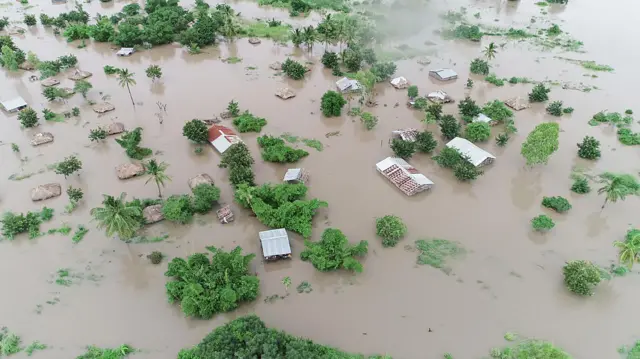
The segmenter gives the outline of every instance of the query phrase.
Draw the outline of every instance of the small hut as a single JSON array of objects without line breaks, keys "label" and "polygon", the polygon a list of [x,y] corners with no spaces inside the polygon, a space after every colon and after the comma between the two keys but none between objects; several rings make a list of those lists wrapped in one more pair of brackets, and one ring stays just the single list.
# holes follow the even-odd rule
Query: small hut
[{"label": "small hut", "polygon": [[61,82],[57,79],[52,77],[50,77],[41,81],[41,85],[45,87],[49,87],[59,85],[60,83]]},{"label": "small hut", "polygon": [[456,72],[451,69],[446,68],[443,68],[439,69],[429,70],[429,76],[437,79],[441,81],[447,81],[457,79],[458,76]]},{"label": "small hut", "polygon": [[10,100],[0,102],[0,104],[4,110],[10,113],[18,112],[19,111],[24,109],[28,106],[26,102],[23,98],[19,97],[17,97]]},{"label": "small hut", "polygon": [[55,139],[54,138],[53,134],[49,132],[44,132],[40,133],[36,133],[33,137],[31,141],[31,145],[34,146],[38,146],[47,143],[51,142]]},{"label": "small hut", "polygon": [[164,215],[162,211],[162,204],[159,204],[155,205],[151,205],[144,208],[142,213],[146,224],[151,224],[164,220]]},{"label": "small hut", "polygon": [[259,232],[259,237],[261,244],[264,259],[268,261],[291,258],[291,250],[288,235],[284,228],[283,228]]},{"label": "small hut", "polygon": [[106,102],[101,102],[103,103],[94,104],[92,108],[94,112],[102,114],[103,113],[111,111],[115,109],[115,107],[113,104]]},{"label": "small hut", "polygon": [[290,184],[303,183],[303,184],[307,182],[309,175],[308,171],[302,168],[296,168],[294,169],[288,169],[284,176],[283,181]]},{"label": "small hut", "polygon": [[122,180],[131,178],[137,176],[142,175],[145,171],[144,166],[138,163],[127,163],[116,166],[117,177]]},{"label": "small hut", "polygon": [[290,98],[292,98],[296,96],[296,94],[294,91],[287,87],[283,88],[281,88],[276,91],[275,95],[280,98],[286,100]]},{"label": "small hut", "polygon": [[394,88],[399,89],[404,89],[408,87],[410,85],[409,84],[408,80],[404,77],[400,76],[390,80],[390,83]]},{"label": "small hut", "polygon": [[135,49],[133,48],[122,48],[115,54],[118,56],[131,56],[135,51]]},{"label": "small hut", "polygon": [[457,137],[452,140],[445,145],[450,148],[454,148],[467,158],[470,163],[477,167],[487,165],[493,162],[496,157],[467,140],[463,138]]},{"label": "small hut", "polygon": [[92,76],[92,73],[87,71],[83,71],[78,69],[76,69],[73,75],[69,76],[69,79],[76,81],[82,80],[84,79]]},{"label": "small hut", "polygon": [[188,184],[191,190],[192,190],[196,187],[201,184],[205,184],[214,185],[214,181],[213,180],[208,174],[204,173],[196,175],[188,180]]},{"label": "small hut", "polygon": [[234,144],[242,142],[241,138],[231,129],[225,126],[219,125],[214,125],[209,128],[208,133],[208,139],[209,141],[219,153],[223,153],[230,147]]},{"label": "small hut", "polygon": [[31,197],[32,201],[38,201],[45,200],[50,198],[57,197],[61,195],[61,185],[57,183],[50,183],[48,184],[40,185],[36,187],[31,190]]},{"label": "small hut", "polygon": [[217,210],[216,215],[217,213],[217,217],[222,224],[226,224],[234,221],[234,215],[229,205],[224,205],[224,206]]}]

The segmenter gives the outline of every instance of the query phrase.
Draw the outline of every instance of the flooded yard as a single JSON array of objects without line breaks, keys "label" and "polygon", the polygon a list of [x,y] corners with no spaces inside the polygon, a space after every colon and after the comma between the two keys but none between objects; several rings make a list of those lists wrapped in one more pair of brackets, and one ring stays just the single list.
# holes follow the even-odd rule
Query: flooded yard
[{"label": "flooded yard", "polygon": [[[612,126],[588,126],[588,121],[598,112],[638,111],[636,91],[638,51],[620,40],[640,35],[640,30],[630,27],[640,4],[627,0],[614,4],[589,0],[540,6],[528,1],[431,1],[390,11],[380,28],[389,36],[378,56],[412,52],[411,58],[397,59],[396,76],[404,76],[423,93],[445,90],[457,103],[444,105],[444,113],[458,116],[458,102],[470,95],[479,105],[516,96],[526,98],[534,84],[508,84],[498,87],[469,72],[469,63],[492,41],[499,47],[490,71],[503,78],[518,77],[549,82],[551,101],[561,101],[576,111],[558,118],[544,112],[548,103],[534,103],[526,110],[515,112],[516,132],[504,148],[494,142],[504,125],[493,126],[490,140],[479,145],[497,158],[475,182],[461,182],[426,154],[415,154],[408,162],[435,183],[432,189],[408,198],[375,170],[376,163],[393,154],[388,144],[392,130],[410,127],[431,130],[439,143],[435,153],[445,146],[437,124],[423,124],[424,112],[406,107],[407,93],[384,82],[375,86],[377,106],[365,109],[380,119],[374,130],[366,130],[358,117],[347,115],[347,107],[359,106],[354,98],[339,117],[323,117],[319,99],[339,79],[319,62],[326,45],[316,42],[312,52],[266,39],[254,46],[242,37],[205,48],[194,56],[177,43],[139,51],[128,57],[117,57],[115,45],[88,40],[84,49],[41,25],[25,27],[22,13],[57,15],[74,9],[73,2],[55,5],[43,0],[31,0],[29,8],[14,1],[1,4],[0,13],[27,31],[12,37],[18,47],[48,61],[68,53],[77,56],[79,69],[91,72],[88,100],[113,103],[115,110],[98,115],[79,93],[64,101],[47,102],[40,83],[28,78],[38,72],[0,70],[0,100],[20,96],[38,112],[47,107],[58,113],[79,107],[81,115],[58,122],[40,120],[38,128],[22,129],[16,115],[0,111],[0,207],[3,212],[39,211],[44,205],[56,210],[52,220],[41,225],[41,229],[83,225],[90,230],[78,244],[58,233],[30,240],[26,234],[0,242],[1,283],[0,324],[21,336],[25,345],[37,339],[50,347],[33,355],[44,358],[74,358],[84,353],[87,345],[112,348],[126,343],[140,350],[133,358],[175,359],[180,349],[198,344],[213,329],[245,314],[256,313],[268,326],[352,353],[389,355],[396,359],[439,358],[450,352],[454,358],[485,358],[493,347],[505,347],[505,332],[551,341],[575,358],[618,358],[617,347],[634,343],[640,333],[632,314],[640,294],[640,278],[635,272],[599,284],[592,297],[578,297],[564,288],[562,270],[566,260],[585,259],[605,268],[618,261],[618,251],[612,244],[638,225],[639,200],[634,195],[600,209],[604,199],[593,182],[589,195],[571,193],[571,172],[578,167],[595,176],[605,171],[639,175],[639,147],[621,145]],[[318,241],[324,228],[340,228],[352,243],[369,240],[363,273],[321,272],[299,258],[305,239],[289,230],[292,260],[264,263],[257,232],[269,229],[235,201],[227,170],[218,167],[221,155],[207,143],[200,155],[181,132],[188,120],[217,118],[231,100],[268,123],[260,133],[239,133],[253,155],[256,183],[280,183],[287,169],[301,167],[310,172],[308,197],[328,202],[314,217],[312,241]],[[90,209],[101,206],[103,195],[127,194],[127,198],[157,198],[157,187],[144,176],[119,181],[114,168],[131,161],[111,136],[99,144],[88,139],[89,129],[119,121],[129,130],[142,127],[142,145],[154,151],[152,158],[169,164],[164,197],[189,193],[188,179],[207,172],[221,190],[220,204],[230,204],[236,221],[221,225],[214,212],[197,216],[186,226],[165,221],[144,227],[145,236],[167,238],[154,243],[130,243],[107,237],[91,218]],[[205,251],[207,245],[230,250],[240,245],[246,253],[256,253],[252,268],[261,280],[259,299],[209,320],[186,319],[178,305],[168,303],[165,291],[167,260]],[[564,36],[585,43],[577,52],[562,46],[544,48],[537,39],[514,39],[504,36],[484,36],[480,42],[443,39],[438,32],[451,25],[440,15],[463,8],[468,22],[480,23],[484,32],[531,27],[532,32],[558,24]],[[262,162],[256,138],[266,133],[277,137],[285,133],[322,142],[322,151],[297,143],[311,154],[294,165]],[[546,165],[528,166],[519,151],[529,132],[542,122],[560,123],[559,148]],[[416,263],[415,240],[436,238],[456,241],[466,253],[447,262],[447,271]],[[322,14],[291,18],[287,10],[260,7],[252,1],[227,2],[245,18],[277,19],[296,28],[319,23]],[[54,182],[83,189],[84,197],[72,214],[65,214],[66,195],[36,203],[28,197],[33,187]],[[390,214],[400,217],[408,227],[407,235],[393,248],[384,248],[376,234],[375,219]],[[290,57],[312,68],[302,81],[292,80],[268,67]],[[598,162],[579,159],[576,146],[587,134],[600,140],[602,155]],[[66,178],[51,171],[50,166],[74,154],[82,160],[83,170]],[[551,214],[540,205],[543,196],[564,196],[574,205],[570,212]],[[82,5],[89,14],[113,15],[129,2],[91,2]],[[130,97],[115,76],[103,73],[106,64],[135,73]],[[532,231],[530,219],[547,212],[557,224],[547,234]],[[458,80],[442,83],[429,76],[429,69],[450,68],[458,73]],[[30,143],[33,134],[51,131],[54,142],[33,148]],[[611,65],[613,72],[593,71],[565,58]],[[162,67],[162,78],[153,81],[144,75],[149,64]],[[282,86],[295,90],[296,96],[285,101],[273,95]],[[146,255],[158,250],[168,258],[160,265],[151,264]],[[267,297],[286,294],[282,279],[291,277],[290,296],[270,302]],[[70,285],[55,283],[61,267],[70,270]],[[56,77],[62,87],[73,87],[69,69]],[[304,280],[312,285],[311,293],[299,293],[294,290]],[[474,80],[473,89],[464,88],[468,77]],[[232,120],[223,118],[221,124],[233,128]],[[182,1],[180,5],[190,10],[194,3]],[[12,142],[19,146],[20,153],[11,152]],[[237,57],[239,62],[221,60]]]}]

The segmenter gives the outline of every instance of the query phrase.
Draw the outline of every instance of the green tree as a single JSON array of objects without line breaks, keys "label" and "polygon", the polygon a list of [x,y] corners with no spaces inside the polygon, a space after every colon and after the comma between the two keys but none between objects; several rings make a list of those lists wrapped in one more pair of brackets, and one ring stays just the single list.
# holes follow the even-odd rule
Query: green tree
[{"label": "green tree", "polygon": [[130,86],[136,85],[136,80],[135,82],[134,76],[135,74],[131,72],[130,73],[128,69],[121,69],[118,73],[118,82],[120,86],[127,89],[129,93],[133,105],[135,108],[135,103],[132,96],[130,88]]},{"label": "green tree", "polygon": [[491,129],[489,124],[485,122],[473,122],[467,125],[465,131],[465,137],[473,142],[480,142],[488,140],[491,134]]},{"label": "green tree", "polygon": [[419,91],[417,86],[413,85],[411,86],[409,86],[407,90],[408,97],[411,99],[413,99],[419,96]]},{"label": "green tree", "polygon": [[286,145],[283,139],[271,136],[265,135],[257,138],[258,144],[262,149],[262,159],[268,162],[287,163],[293,163],[310,154],[306,151],[301,149],[296,149]]},{"label": "green tree", "polygon": [[89,138],[91,142],[95,141],[97,142],[106,139],[106,138],[108,134],[107,130],[101,127],[98,128],[90,130],[88,138]]},{"label": "green tree", "polygon": [[260,279],[251,272],[250,264],[255,254],[242,255],[242,248],[238,247],[229,252],[213,247],[206,247],[212,254],[211,260],[206,253],[197,253],[189,256],[186,260],[182,258],[175,258],[170,261],[165,276],[171,278],[166,284],[166,292],[170,303],[179,303],[183,313],[188,317],[208,319],[217,313],[231,311],[237,308],[240,303],[254,301],[259,295]]},{"label": "green tree", "polygon": [[542,202],[542,204],[544,207],[552,209],[559,213],[563,213],[571,209],[572,207],[568,200],[560,196],[550,197],[544,196]]},{"label": "green tree", "polygon": [[29,107],[18,113],[18,119],[22,125],[22,126],[26,128],[30,128],[34,127],[38,125],[38,117],[37,113],[33,108]]},{"label": "green tree", "polygon": [[521,149],[521,153],[526,160],[527,165],[533,165],[545,163],[549,160],[548,159],[559,147],[559,123],[542,123],[537,126],[531,131],[522,145]]},{"label": "green tree", "polygon": [[184,124],[183,129],[183,136],[187,137],[190,140],[196,143],[200,144],[208,142],[208,128],[206,124],[202,121],[197,119],[194,119]]},{"label": "green tree", "polygon": [[589,296],[593,294],[593,288],[599,284],[601,280],[600,270],[595,265],[588,261],[580,260],[568,261],[563,269],[565,286],[572,292],[584,296]]},{"label": "green tree", "polygon": [[298,47],[304,42],[304,38],[303,33],[300,29],[296,28],[297,29],[292,30],[290,34],[290,38],[295,47]]},{"label": "green tree", "polygon": [[339,92],[329,90],[322,96],[320,109],[325,117],[332,117],[341,115],[341,111],[347,101],[343,97]]},{"label": "green tree", "polygon": [[149,177],[145,183],[146,184],[153,180],[156,184],[158,189],[158,193],[159,197],[162,197],[161,188],[165,186],[165,182],[171,181],[171,177],[166,174],[165,172],[169,165],[164,162],[159,163],[153,159],[144,165],[146,173]]},{"label": "green tree", "polygon": [[89,26],[89,35],[97,42],[109,42],[114,41],[116,34],[115,28],[111,22],[106,18],[102,18],[94,25]]},{"label": "green tree", "polygon": [[555,101],[551,103],[546,107],[546,112],[551,115],[554,116],[558,117],[562,116],[563,112],[562,111],[563,102],[561,101]]},{"label": "green tree", "polygon": [[374,91],[374,87],[377,81],[377,76],[369,70],[364,71],[357,71],[355,78],[363,87],[363,99],[366,105],[375,105],[374,97],[375,95]]},{"label": "green tree", "polygon": [[472,120],[482,112],[480,107],[479,107],[474,100],[467,96],[465,99],[460,101],[458,105],[459,112],[462,117],[464,121],[468,123],[474,121]]},{"label": "green tree", "polygon": [[222,155],[222,159],[219,165],[220,168],[229,168],[229,179],[232,184],[237,187],[243,184],[253,186],[255,177],[252,168],[254,161],[248,148],[245,143],[237,143],[230,146]]},{"label": "green tree", "polygon": [[592,136],[585,136],[582,142],[577,144],[578,148],[579,148],[578,152],[578,156],[585,159],[594,160],[600,158],[601,154],[599,147],[601,143]]},{"label": "green tree", "polygon": [[545,87],[543,84],[539,83],[540,84],[536,84],[532,90],[533,91],[528,94],[529,100],[531,102],[543,102],[548,100],[548,94],[551,90],[550,89]]},{"label": "green tree", "polygon": [[475,58],[470,64],[470,72],[474,74],[485,75],[485,76],[489,74],[490,68],[489,63],[479,58]]},{"label": "green tree", "polygon": [[30,26],[34,26],[38,23],[37,22],[35,15],[29,14],[25,14],[24,17],[24,21],[25,25]]},{"label": "green tree", "polygon": [[305,27],[303,31],[303,41],[304,43],[307,47],[310,52],[312,52],[314,43],[315,43],[316,39],[316,31],[313,26],[309,25],[309,26]]},{"label": "green tree", "polygon": [[141,160],[145,157],[152,154],[152,150],[148,148],[140,147],[139,145],[142,140],[142,127],[138,127],[131,131],[127,131],[119,138],[114,140],[126,151],[127,156],[134,159]]},{"label": "green tree", "polygon": [[267,119],[257,117],[247,111],[246,110],[243,114],[233,119],[233,123],[238,129],[238,131],[242,133],[251,132],[260,132],[263,127],[267,125]]},{"label": "green tree", "polygon": [[618,174],[607,172],[599,175],[600,181],[604,186],[598,189],[598,194],[605,194],[605,200],[602,206],[603,210],[608,201],[614,203],[620,200],[625,200],[627,196],[640,194],[640,184],[636,178],[631,175],[625,174]]},{"label": "green tree", "polygon": [[131,21],[126,20],[118,24],[118,30],[115,35],[113,41],[117,46],[126,47],[132,47],[138,45],[142,45],[144,38],[145,34],[142,29],[138,25],[131,22]]},{"label": "green tree", "polygon": [[151,78],[153,82],[154,81],[162,77],[162,71],[159,65],[150,65],[145,71],[148,78]]},{"label": "green tree", "polygon": [[321,62],[324,66],[326,68],[330,68],[332,69],[339,65],[338,57],[336,53],[334,52],[329,51],[325,51],[322,57]]},{"label": "green tree", "polygon": [[195,212],[203,214],[209,212],[213,207],[215,203],[219,200],[220,196],[220,189],[213,185],[208,183],[200,184],[193,188],[193,208]]},{"label": "green tree", "polygon": [[363,268],[362,264],[355,258],[363,256],[368,252],[368,241],[360,241],[358,245],[350,245],[347,238],[339,229],[327,228],[323,233],[320,241],[316,242],[305,240],[305,248],[301,253],[301,259],[312,263],[314,267],[320,271],[331,271],[340,269],[344,269],[362,273]]},{"label": "green tree", "polygon": [[431,132],[424,130],[426,131],[419,132],[416,136],[415,146],[417,151],[425,153],[430,153],[435,149],[437,145],[437,141]]},{"label": "green tree", "polygon": [[162,207],[162,212],[165,218],[168,220],[182,224],[190,222],[193,217],[194,211],[192,203],[192,198],[187,195],[180,195],[182,196],[173,195],[166,199]]},{"label": "green tree", "polygon": [[69,186],[66,191],[67,194],[69,198],[70,202],[75,203],[79,202],[83,197],[84,195],[82,189]]},{"label": "green tree", "polygon": [[82,162],[74,155],[67,157],[62,161],[57,163],[54,170],[56,174],[62,174],[65,178],[73,173],[82,169]]},{"label": "green tree", "polygon": [[55,87],[45,87],[42,93],[45,98],[49,101],[54,101],[66,98],[68,95],[68,93],[62,89]]},{"label": "green tree", "polygon": [[104,195],[103,206],[91,209],[91,214],[98,223],[99,228],[104,228],[107,236],[111,237],[115,234],[121,239],[128,239],[134,236],[136,232],[141,226],[142,210],[140,207],[124,201],[126,194],[122,192],[118,199],[112,196]]},{"label": "green tree", "polygon": [[[513,113],[503,102],[498,100],[494,100],[486,103],[478,113],[482,113],[493,120],[499,123],[507,123],[513,117]],[[474,117],[478,115],[476,114]]]},{"label": "green tree", "polygon": [[91,28],[89,25],[81,24],[74,24],[67,27],[63,33],[63,36],[66,37],[68,42],[76,40],[84,40],[90,38]]},{"label": "green tree", "polygon": [[394,153],[395,156],[405,159],[408,159],[412,157],[416,150],[415,142],[408,141],[398,138],[393,138],[390,144],[390,147]]},{"label": "green tree", "polygon": [[626,236],[625,241],[616,241],[612,244],[619,250],[619,263],[626,266],[631,270],[635,263],[640,261],[640,230],[633,229],[628,231]]},{"label": "green tree", "polygon": [[17,71],[19,66],[18,57],[16,53],[10,46],[5,45],[1,47],[2,53],[0,59],[0,64],[5,67],[11,71]]},{"label": "green tree", "polygon": [[76,80],[74,87],[74,91],[82,94],[83,98],[85,98],[86,99],[88,91],[93,87],[91,83],[85,80],[78,80],[77,82]]},{"label": "green tree", "polygon": [[571,191],[575,192],[573,193],[584,194],[589,193],[591,190],[588,180],[585,177],[581,176],[577,178],[576,178],[573,183],[571,187]]},{"label": "green tree", "polygon": [[407,231],[407,227],[399,217],[392,215],[388,215],[376,219],[376,232],[378,236],[382,238],[382,243],[384,247],[394,247],[399,241],[403,237],[404,237]]},{"label": "green tree", "polygon": [[238,117],[240,114],[240,109],[237,101],[232,100],[228,103],[227,110],[232,117]]},{"label": "green tree", "polygon": [[306,72],[306,68],[298,62],[287,58],[282,65],[282,69],[285,74],[289,77],[295,80],[299,80],[303,79]]},{"label": "green tree", "polygon": [[440,129],[442,134],[445,139],[450,140],[454,138],[459,136],[461,126],[457,120],[451,115],[443,115],[440,124]]},{"label": "green tree", "polygon": [[497,49],[497,47],[494,42],[491,42],[483,51],[483,52],[485,56],[488,60],[491,60],[495,58],[498,52]]}]

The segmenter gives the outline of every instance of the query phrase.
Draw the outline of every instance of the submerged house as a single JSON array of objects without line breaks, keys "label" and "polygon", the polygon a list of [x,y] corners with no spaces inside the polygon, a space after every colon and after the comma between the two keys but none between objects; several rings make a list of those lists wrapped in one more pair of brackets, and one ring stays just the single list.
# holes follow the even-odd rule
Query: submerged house
[{"label": "submerged house", "polygon": [[456,72],[451,69],[446,68],[443,68],[439,69],[429,70],[429,76],[437,79],[441,81],[445,81],[457,79],[458,76]]},{"label": "submerged house", "polygon": [[426,96],[430,101],[440,103],[449,103],[454,102],[453,98],[443,91],[435,91],[427,94]]},{"label": "submerged house", "polygon": [[118,56],[128,56],[132,55],[135,51],[135,49],[133,48],[122,48],[115,54]]},{"label": "submerged house", "polygon": [[28,107],[27,103],[24,99],[20,97],[17,97],[10,100],[0,102],[0,104],[4,110],[10,113],[12,113],[20,111]]},{"label": "submerged house", "polygon": [[398,138],[404,140],[404,141],[415,142],[418,134],[420,134],[418,130],[414,128],[408,128],[404,129],[392,130],[392,138]]},{"label": "submerged house", "polygon": [[408,80],[404,77],[400,76],[390,80],[390,83],[394,88],[399,89],[404,89],[408,87],[410,85],[409,84]]},{"label": "submerged house", "polygon": [[309,175],[308,171],[302,168],[296,168],[292,169],[288,169],[284,176],[283,181],[290,184],[305,183],[307,182]]},{"label": "submerged house", "polygon": [[376,169],[404,193],[409,196],[411,196],[415,194],[431,188],[434,183],[412,166],[404,160],[400,158],[388,157],[376,164]]},{"label": "submerged house", "polygon": [[496,157],[465,139],[463,138],[457,137],[452,140],[445,145],[448,147],[457,149],[459,152],[467,157],[470,163],[477,167],[487,165],[493,162]]},{"label": "submerged house", "polygon": [[473,122],[483,122],[487,123],[492,126],[497,125],[498,123],[498,122],[481,113],[473,119]]},{"label": "submerged house", "polygon": [[208,137],[209,141],[216,149],[221,154],[225,152],[231,145],[242,142],[241,138],[232,130],[225,126],[213,124],[208,131]]},{"label": "submerged house", "polygon": [[362,86],[357,80],[346,78],[348,77],[343,77],[343,78],[337,81],[336,82],[336,86],[341,93],[350,92],[356,92],[361,91],[362,87]]},{"label": "submerged house", "polygon": [[284,228],[283,228],[259,232],[259,236],[264,258],[265,260],[270,261],[280,259],[286,259],[291,258],[291,250],[288,235]]}]

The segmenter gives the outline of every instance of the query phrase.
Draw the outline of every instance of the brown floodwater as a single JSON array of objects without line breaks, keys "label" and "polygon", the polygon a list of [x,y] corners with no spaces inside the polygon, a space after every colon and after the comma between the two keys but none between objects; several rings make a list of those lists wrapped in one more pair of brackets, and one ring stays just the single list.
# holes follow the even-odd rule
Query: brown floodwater
[{"label": "brown floodwater", "polygon": [[[0,244],[1,273],[0,324],[21,335],[26,343],[38,340],[53,347],[37,355],[46,358],[72,358],[82,353],[86,344],[112,348],[125,342],[143,350],[136,358],[173,359],[181,348],[197,344],[212,329],[242,314],[257,313],[267,325],[351,352],[390,354],[395,358],[439,358],[448,351],[456,358],[481,358],[493,347],[506,345],[505,332],[551,340],[577,358],[617,358],[616,348],[640,336],[632,316],[640,294],[640,277],[633,275],[602,283],[591,298],[578,298],[568,293],[561,282],[564,261],[583,258],[607,267],[618,255],[611,242],[621,239],[629,228],[637,225],[638,198],[630,198],[600,210],[603,199],[594,192],[581,196],[569,192],[571,167],[580,165],[595,174],[605,171],[638,173],[638,148],[621,146],[611,128],[586,125],[596,111],[635,109],[638,51],[622,42],[620,34],[633,39],[640,31],[628,25],[640,9],[638,2],[622,0],[613,7],[604,1],[586,0],[542,9],[531,2],[481,1],[430,2],[424,8],[393,11],[400,23],[393,28],[396,41],[430,53],[431,67],[453,67],[461,76],[455,83],[435,83],[416,59],[398,61],[398,74],[406,77],[424,93],[442,88],[458,100],[468,93],[479,103],[529,93],[532,84],[493,86],[477,78],[473,90],[464,90],[469,62],[491,41],[505,44],[491,64],[500,77],[518,76],[599,87],[588,93],[553,86],[550,97],[576,109],[572,115],[554,118],[546,114],[542,103],[515,114],[518,132],[503,149],[490,142],[480,145],[498,158],[473,184],[461,183],[425,155],[416,155],[410,162],[436,183],[431,191],[407,198],[375,171],[374,164],[392,153],[386,144],[392,129],[424,126],[418,113],[405,108],[406,93],[381,83],[377,88],[379,105],[371,111],[381,120],[374,131],[366,131],[360,122],[349,117],[323,118],[318,108],[321,95],[334,87],[335,78],[318,63],[324,46],[317,44],[313,54],[264,41],[257,47],[242,39],[205,49],[203,54],[192,56],[175,44],[119,58],[107,44],[93,44],[81,50],[39,25],[14,39],[21,49],[33,51],[43,60],[70,53],[77,55],[80,69],[93,72],[89,99],[96,101],[106,95],[117,110],[98,117],[79,94],[62,104],[46,104],[39,82],[29,82],[29,72],[1,73],[0,99],[19,95],[40,112],[45,106],[57,111],[79,106],[82,114],[63,123],[42,123],[37,129],[22,130],[14,115],[0,114],[0,206],[3,212],[37,210],[45,205],[56,209],[56,216],[41,229],[83,224],[91,230],[80,244],[73,245],[69,236],[47,235],[31,241],[24,236]],[[257,257],[252,264],[261,279],[261,299],[210,320],[185,319],[178,306],[167,303],[164,291],[166,263],[155,267],[145,256],[156,249],[173,258],[204,251],[205,246],[243,247],[246,252],[260,253],[257,232],[266,228],[234,203],[226,171],[217,167],[221,156],[209,146],[200,156],[182,135],[182,123],[193,118],[210,118],[223,111],[232,98],[243,108],[270,121],[262,133],[278,135],[286,132],[323,141],[324,152],[309,149],[310,155],[298,164],[311,172],[310,195],[330,203],[314,218],[314,240],[328,227],[340,228],[352,241],[370,240],[363,274],[321,273],[297,258],[304,245],[300,236],[291,235],[294,260],[265,264]],[[102,194],[156,197],[156,187],[141,178],[119,181],[113,167],[129,160],[112,138],[99,145],[87,140],[89,129],[112,121],[123,122],[128,128],[143,127],[143,145],[156,151],[155,158],[168,163],[171,178],[164,195],[188,193],[187,179],[201,172],[210,174],[222,190],[222,202],[231,203],[237,215],[234,224],[220,225],[212,212],[185,226],[163,222],[147,227],[148,236],[167,234],[170,238],[160,243],[128,244],[106,237],[91,220],[89,209],[100,205]],[[443,26],[437,14],[465,5],[470,18],[478,11],[482,23],[505,28],[529,26],[543,28],[555,23],[583,43],[586,54],[539,49],[529,43],[489,37],[480,44],[443,40],[432,33]],[[518,150],[527,133],[544,120],[561,123],[560,147],[545,166],[527,168]],[[451,263],[451,273],[416,264],[416,253],[403,248],[421,237],[457,240],[468,253]],[[40,203],[30,202],[29,189],[51,181],[84,189],[85,199],[71,216],[63,213],[67,195]],[[543,196],[567,196],[574,208],[566,214],[551,214],[557,226],[544,236],[532,232],[529,220],[544,211],[539,204]],[[388,214],[400,216],[408,226],[408,235],[396,248],[384,249],[375,234],[374,218]],[[48,170],[20,181],[7,180],[11,174],[34,172],[75,153],[83,161],[83,171],[66,179]],[[302,82],[277,76],[267,66],[288,56],[317,63]],[[279,182],[288,166],[261,162],[254,134],[242,134],[257,161],[254,169],[259,183]],[[132,94],[138,104],[134,109],[127,92],[101,70],[106,64],[127,68],[136,74]],[[596,136],[602,143],[602,159],[592,163],[576,158],[576,144],[586,135]],[[262,9],[246,1],[230,4],[247,17],[277,18],[293,24],[286,11]],[[590,71],[553,56],[590,60],[615,67],[612,73],[599,72],[597,78],[582,76]],[[33,0],[27,12],[56,14],[74,7]],[[53,284],[54,274],[61,267],[83,275],[68,287]],[[127,2],[84,4],[88,13],[114,14]],[[56,142],[35,148],[28,145],[31,134],[41,131],[53,132]],[[263,301],[268,295],[285,293],[281,280],[288,275],[293,283],[290,296],[270,304]],[[22,19],[20,3],[0,6],[0,16]],[[163,67],[163,78],[154,84],[143,73],[151,63]],[[272,95],[282,85],[295,89],[298,96],[285,102]],[[297,294],[293,288],[306,279],[314,286],[311,294]],[[168,106],[162,125],[156,116],[158,100]],[[243,58],[240,64],[226,64],[220,59],[231,56]],[[72,81],[60,74],[61,86],[72,87]],[[20,145],[21,154],[12,154],[10,142]],[[297,24],[307,24],[321,17],[315,14]],[[456,105],[445,105],[446,113],[457,113]],[[341,135],[327,138],[324,134],[336,131]]]}]

